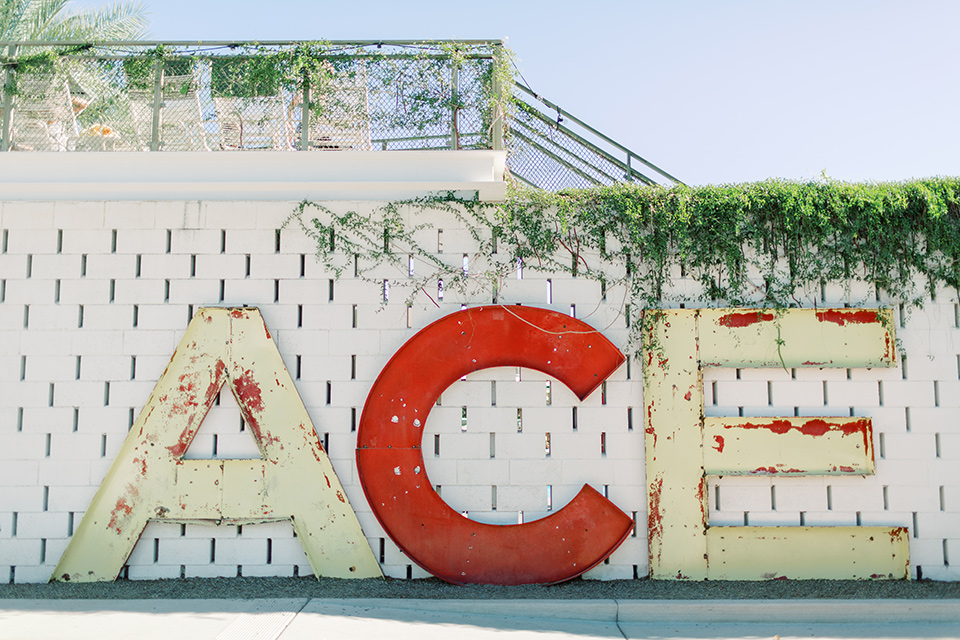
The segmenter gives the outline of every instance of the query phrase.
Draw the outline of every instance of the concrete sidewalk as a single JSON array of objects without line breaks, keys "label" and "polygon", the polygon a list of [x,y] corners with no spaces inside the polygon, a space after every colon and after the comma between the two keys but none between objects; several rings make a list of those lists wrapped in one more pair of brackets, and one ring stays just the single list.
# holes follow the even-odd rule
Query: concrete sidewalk
[{"label": "concrete sidewalk", "polygon": [[608,638],[827,638],[960,638],[960,600],[442,600],[289,598],[248,600],[0,600],[0,639],[151,639],[280,640],[360,638],[415,638],[419,640],[499,638],[538,640]]}]

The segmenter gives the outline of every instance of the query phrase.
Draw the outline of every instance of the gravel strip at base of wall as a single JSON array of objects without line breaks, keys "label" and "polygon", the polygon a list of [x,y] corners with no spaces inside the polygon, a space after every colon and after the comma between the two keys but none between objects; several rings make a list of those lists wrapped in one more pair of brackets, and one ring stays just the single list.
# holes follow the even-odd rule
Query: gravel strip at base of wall
[{"label": "gravel strip at base of wall", "polygon": [[798,598],[873,599],[960,599],[960,583],[924,581],[874,581],[790,580],[762,582],[720,581],[692,583],[646,580],[595,581],[579,579],[557,585],[496,586],[488,585],[456,586],[437,579],[408,580],[384,579],[349,580],[306,577],[239,577],[235,578],[196,578],[165,580],[120,580],[109,583],[61,583],[0,585],[0,599],[28,598],[33,599],[196,599],[313,598],[547,599],[791,599]]}]

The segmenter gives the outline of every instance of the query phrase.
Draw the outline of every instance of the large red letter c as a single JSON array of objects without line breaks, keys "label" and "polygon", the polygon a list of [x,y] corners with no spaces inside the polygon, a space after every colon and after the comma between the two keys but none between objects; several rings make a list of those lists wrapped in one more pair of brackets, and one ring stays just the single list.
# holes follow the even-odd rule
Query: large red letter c
[{"label": "large red letter c", "polygon": [[634,524],[630,517],[586,484],[570,503],[549,517],[519,525],[491,525],[470,521],[454,510],[434,491],[425,471],[421,445],[423,428],[431,408],[444,389],[470,371],[499,366],[520,366],[539,370],[562,381],[583,400],[626,359],[612,343],[587,324],[558,312],[530,307],[485,306],[453,313],[424,328],[400,348],[382,371],[367,397],[358,431],[357,460],[361,482],[370,505],[385,531],[409,558],[434,575],[454,583],[519,584],[550,584],[572,579],[603,561],[626,539]]}]

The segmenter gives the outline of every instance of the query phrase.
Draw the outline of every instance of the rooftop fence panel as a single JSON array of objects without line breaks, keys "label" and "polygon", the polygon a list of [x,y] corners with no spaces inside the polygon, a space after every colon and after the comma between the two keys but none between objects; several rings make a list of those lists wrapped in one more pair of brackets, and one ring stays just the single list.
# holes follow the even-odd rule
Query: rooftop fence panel
[{"label": "rooftop fence panel", "polygon": [[323,151],[352,150],[357,151],[506,149],[510,174],[520,182],[551,190],[613,184],[622,181],[671,184],[677,180],[513,80],[511,57],[501,41],[369,42],[278,42],[258,43],[140,42],[84,43],[0,42],[3,89],[0,102],[0,151]]}]

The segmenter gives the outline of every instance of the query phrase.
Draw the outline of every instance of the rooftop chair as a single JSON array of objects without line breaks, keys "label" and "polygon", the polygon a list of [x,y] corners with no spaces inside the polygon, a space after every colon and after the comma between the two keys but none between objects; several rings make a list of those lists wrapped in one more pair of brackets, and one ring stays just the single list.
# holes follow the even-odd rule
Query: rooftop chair
[{"label": "rooftop chair", "polygon": [[[171,151],[209,151],[196,81],[192,75],[175,76],[171,75],[163,79],[158,130],[159,142],[158,150]],[[154,94],[152,90],[130,90],[129,94],[132,116],[139,147],[144,150],[150,149],[153,138]]]},{"label": "rooftop chair", "polygon": [[282,96],[242,97],[213,97],[219,132],[219,144],[222,149],[258,149],[293,150],[291,140],[293,129],[288,120]]},{"label": "rooftop chair", "polygon": [[65,151],[72,149],[78,137],[77,125],[68,80],[65,76],[19,76],[17,84],[17,92],[13,100],[11,131],[12,150]]}]

